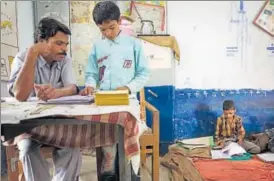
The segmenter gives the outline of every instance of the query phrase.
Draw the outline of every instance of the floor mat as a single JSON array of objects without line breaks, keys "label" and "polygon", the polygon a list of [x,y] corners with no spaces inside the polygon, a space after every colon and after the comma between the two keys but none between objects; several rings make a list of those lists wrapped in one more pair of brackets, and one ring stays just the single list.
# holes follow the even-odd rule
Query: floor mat
[{"label": "floor mat", "polygon": [[200,159],[194,161],[194,165],[195,167],[200,173],[204,181],[274,181],[274,164],[268,163],[263,162],[255,158],[254,158],[250,160],[240,161],[222,160],[218,160]]}]

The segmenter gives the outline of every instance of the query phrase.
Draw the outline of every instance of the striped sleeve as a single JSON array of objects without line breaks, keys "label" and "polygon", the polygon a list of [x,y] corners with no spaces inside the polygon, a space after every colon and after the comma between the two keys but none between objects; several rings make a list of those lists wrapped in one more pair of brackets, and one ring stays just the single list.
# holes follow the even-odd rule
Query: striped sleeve
[{"label": "striped sleeve", "polygon": [[217,145],[219,144],[222,139],[221,136],[221,131],[222,123],[222,119],[219,117],[217,120],[216,128],[215,133],[215,141]]},{"label": "striped sleeve", "polygon": [[239,142],[242,142],[245,136],[245,130],[242,123],[242,119],[240,116],[237,122],[237,133],[238,133],[237,137]]}]

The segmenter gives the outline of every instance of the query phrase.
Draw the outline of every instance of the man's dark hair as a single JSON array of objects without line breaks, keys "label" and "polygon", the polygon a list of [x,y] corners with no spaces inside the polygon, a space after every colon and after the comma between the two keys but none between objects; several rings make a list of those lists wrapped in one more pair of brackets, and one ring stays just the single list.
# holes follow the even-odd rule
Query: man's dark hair
[{"label": "man's dark hair", "polygon": [[114,20],[119,21],[120,17],[120,10],[119,8],[114,2],[110,1],[101,1],[103,2],[98,2],[95,6],[93,10],[93,18],[94,22],[98,25],[99,23],[99,25],[103,24],[104,21],[110,21]]},{"label": "man's dark hair", "polygon": [[71,32],[68,27],[59,21],[53,18],[47,17],[42,19],[41,19],[36,30],[34,40],[35,38],[35,43],[37,43],[42,40],[47,40],[51,37],[55,36],[58,33],[56,32],[61,32],[67,35],[71,35]]},{"label": "man's dark hair", "polygon": [[233,101],[231,100],[225,100],[223,103],[223,110],[235,110],[235,106]]}]

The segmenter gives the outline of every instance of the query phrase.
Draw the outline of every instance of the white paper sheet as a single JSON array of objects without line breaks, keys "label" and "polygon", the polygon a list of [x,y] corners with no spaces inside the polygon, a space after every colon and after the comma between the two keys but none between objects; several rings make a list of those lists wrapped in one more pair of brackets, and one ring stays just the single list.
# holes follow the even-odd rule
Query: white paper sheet
[{"label": "white paper sheet", "polygon": [[220,151],[223,153],[226,153],[230,156],[241,155],[247,152],[238,144],[234,142],[232,142]]},{"label": "white paper sheet", "polygon": [[76,95],[72,95],[74,96],[59,97],[61,98],[53,99],[49,99],[51,100],[41,102],[41,104],[73,104],[82,103],[80,104],[86,103],[90,103],[94,100],[94,96],[86,96]]},{"label": "white paper sheet", "polygon": [[266,162],[274,162],[274,153],[270,152],[266,152],[266,153],[257,154],[258,157],[262,160]]},{"label": "white paper sheet", "polygon": [[224,153],[220,150],[211,150],[211,153],[212,159],[227,159],[232,158],[227,154],[229,153]]}]

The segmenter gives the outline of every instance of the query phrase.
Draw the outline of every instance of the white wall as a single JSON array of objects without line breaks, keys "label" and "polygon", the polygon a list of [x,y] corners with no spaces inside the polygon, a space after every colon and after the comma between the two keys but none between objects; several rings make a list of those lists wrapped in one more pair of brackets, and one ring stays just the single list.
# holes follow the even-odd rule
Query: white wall
[{"label": "white wall", "polygon": [[[230,2],[226,1],[221,2],[215,1],[206,1],[202,2],[194,1],[168,1],[168,23],[170,34],[176,37],[179,43],[181,51],[181,63],[177,70],[176,83],[176,88],[212,89],[234,89],[249,88],[269,90],[274,88],[273,79],[274,81],[274,56],[270,56],[266,49],[274,40],[268,35],[253,25],[252,22],[265,1],[244,1],[244,7],[246,11],[247,22],[247,26],[234,24],[230,24],[230,18],[239,18],[237,12],[240,6],[239,1]],[[237,33],[241,30],[240,26],[247,27],[248,31],[243,33],[244,43],[244,51],[242,60],[240,52],[234,57],[226,57],[226,47],[231,46],[237,46],[241,47],[241,41],[237,41]]]},{"label": "white wall", "polygon": [[[18,41],[19,51],[22,51],[27,48],[31,45],[33,44],[33,35],[34,31],[33,16],[33,12],[32,1],[17,1],[17,17],[18,37]],[[7,91],[7,83],[3,81],[1,81],[1,97],[9,96],[8,92]]]}]

